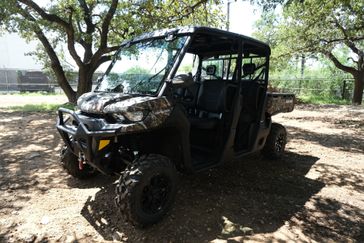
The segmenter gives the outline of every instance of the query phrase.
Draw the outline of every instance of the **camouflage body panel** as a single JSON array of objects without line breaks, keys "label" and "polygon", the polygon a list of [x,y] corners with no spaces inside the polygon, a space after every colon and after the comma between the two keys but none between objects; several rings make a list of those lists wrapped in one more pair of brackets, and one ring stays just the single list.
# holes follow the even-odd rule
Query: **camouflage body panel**
[{"label": "camouflage body panel", "polygon": [[295,102],[295,95],[293,94],[273,93],[267,93],[267,95],[266,112],[272,116],[277,114],[280,113],[289,112],[293,111]]},{"label": "camouflage body panel", "polygon": [[128,112],[135,112],[142,111],[145,115],[144,119],[140,121],[132,122],[125,120],[120,122],[120,127],[117,132],[124,133],[136,132],[153,128],[160,126],[170,114],[172,110],[172,105],[166,97],[157,97],[145,96],[133,97],[127,94],[113,93],[91,93],[93,92],[82,95],[79,99],[77,103],[81,111],[94,114],[118,114],[122,115]]},{"label": "camouflage body panel", "polygon": [[155,128],[163,124],[166,119],[170,114],[172,110],[171,108],[167,108],[169,109],[165,109],[158,111],[152,111],[146,116],[144,120],[127,124],[122,124],[122,125],[119,131],[122,133],[126,133],[137,132],[148,129]]},{"label": "camouflage body panel", "polygon": [[90,92],[84,94],[78,98],[77,102],[77,106],[79,107],[81,111],[88,113],[97,114],[101,114],[105,113],[103,111],[105,107],[109,104],[127,99],[131,97],[130,95],[119,93],[94,92]]},{"label": "camouflage body panel", "polygon": [[127,124],[121,124],[120,132],[124,133],[135,132],[149,129],[157,127],[161,125],[166,119],[170,114],[172,110],[172,106],[168,99],[164,97],[135,97],[127,100],[122,101],[111,104],[105,107],[104,112],[107,113],[115,113],[134,112],[141,111],[146,113],[146,117],[141,121],[134,122]]},{"label": "camouflage body panel", "polygon": [[168,100],[164,97],[154,97],[147,96],[143,97],[135,97],[121,101],[118,101],[113,103],[106,106],[103,110],[104,113],[120,113],[125,112],[146,111],[156,111],[165,109],[170,107],[171,105]]}]

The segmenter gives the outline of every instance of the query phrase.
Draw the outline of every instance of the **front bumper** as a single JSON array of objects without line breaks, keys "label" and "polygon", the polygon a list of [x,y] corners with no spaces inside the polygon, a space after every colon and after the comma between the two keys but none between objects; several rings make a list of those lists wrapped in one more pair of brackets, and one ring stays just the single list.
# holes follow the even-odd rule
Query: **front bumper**
[{"label": "front bumper", "polygon": [[[68,109],[60,108],[58,111],[57,129],[68,148],[77,156],[81,153],[85,156],[86,162],[106,175],[111,173],[107,166],[107,159],[111,156],[108,156],[112,149],[110,145],[117,141],[117,133],[120,129],[120,124],[107,124],[104,119],[85,116]],[[73,119],[65,118],[65,114],[67,114]]]}]

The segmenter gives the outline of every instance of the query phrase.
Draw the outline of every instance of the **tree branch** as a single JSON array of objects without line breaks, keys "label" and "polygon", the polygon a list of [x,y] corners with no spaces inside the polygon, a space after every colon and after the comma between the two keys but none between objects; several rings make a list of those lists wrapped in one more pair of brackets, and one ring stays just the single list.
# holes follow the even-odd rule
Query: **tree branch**
[{"label": "tree branch", "polygon": [[[103,60],[104,56],[103,55],[117,50],[121,47],[118,45],[119,46],[106,47],[102,49],[99,49],[92,58],[91,61],[91,66],[96,70],[98,66],[102,64],[102,63],[106,61],[103,61],[100,63],[99,64],[100,60]],[[98,57],[95,55],[99,55]]]},{"label": "tree branch", "polygon": [[[45,20],[49,21],[50,22],[58,24],[64,28],[67,34],[67,38],[68,50],[69,50],[71,55],[79,67],[83,64],[75,49],[75,40],[74,31],[72,23],[72,9],[70,9],[70,14],[68,23],[62,19],[58,16],[53,14],[49,14],[44,11],[40,6],[33,1],[31,0],[18,0],[19,2],[24,4],[35,11],[37,13]],[[37,20],[32,16],[33,20],[31,21],[35,22]],[[21,8],[21,6],[18,7]]]},{"label": "tree branch", "polygon": [[35,11],[44,19],[50,22],[56,23],[67,29],[70,27],[70,23],[68,23],[62,19],[58,16],[53,14],[49,14],[44,11],[40,6],[33,1],[31,0],[17,0],[20,2],[24,4],[29,7]]},{"label": "tree branch", "polygon": [[86,24],[86,34],[88,35],[86,41],[84,41],[81,37],[82,43],[83,41],[82,46],[83,46],[85,50],[84,55],[84,59],[83,57],[84,62],[89,62],[92,58],[93,53],[92,48],[92,37],[90,38],[91,35],[95,32],[96,26],[93,22],[92,19],[92,12],[93,6],[89,7],[86,2],[85,0],[78,0],[79,3],[82,10],[84,14],[84,18],[83,18]]},{"label": "tree branch", "polygon": [[[329,40],[323,39],[320,38],[319,41],[324,42],[327,44],[338,42],[342,42],[345,41],[345,38],[338,38]],[[351,37],[351,40],[354,41],[359,41],[364,40],[364,36],[360,36],[362,37]]]},{"label": "tree branch", "polygon": [[92,21],[92,11],[88,6],[85,0],[78,0],[79,3],[84,14],[84,20],[86,24],[86,33],[90,34],[94,32],[95,28],[95,26]]},{"label": "tree branch", "polygon": [[347,40],[345,40],[344,43],[355,53],[359,56],[362,57],[364,57],[364,52],[358,48],[356,46],[354,42]]},{"label": "tree branch", "polygon": [[116,46],[108,47],[104,49],[104,53],[103,54],[109,53],[117,50],[120,48],[120,45],[118,45]]},{"label": "tree branch", "polygon": [[49,57],[51,61],[51,66],[57,77],[57,81],[60,86],[65,92],[68,98],[71,102],[75,102],[74,98],[76,93],[72,88],[68,82],[61,64],[58,57],[49,41],[41,29],[36,23],[36,19],[29,12],[24,9],[18,4],[17,3],[17,8],[18,8],[21,15],[26,19],[31,22],[35,25],[34,31],[37,37],[42,44]]},{"label": "tree branch", "polygon": [[112,2],[108,11],[103,21],[100,32],[100,45],[98,49],[91,59],[91,62],[92,66],[96,65],[96,64],[103,54],[107,53],[107,46],[108,34],[110,26],[111,21],[116,11],[118,3],[118,0],[112,0]]},{"label": "tree branch", "polygon": [[[183,14],[179,15],[179,17],[177,18],[173,18],[173,16],[170,16],[173,22],[174,21],[180,21],[192,14],[195,10],[197,8],[201,5],[206,3],[208,1],[206,0],[203,0],[199,1],[193,5],[191,6],[188,5],[188,6],[184,8],[181,12],[186,12]],[[167,19],[171,19],[169,18],[164,18]]]},{"label": "tree branch", "polygon": [[112,2],[108,11],[105,17],[101,27],[101,34],[100,49],[102,49],[106,47],[107,45],[108,35],[110,23],[116,11],[118,3],[118,0],[112,0]]},{"label": "tree branch", "polygon": [[326,56],[333,62],[336,67],[346,72],[350,73],[354,75],[358,72],[357,71],[355,68],[344,65],[334,56],[332,52],[323,50],[322,53]]},{"label": "tree branch", "polygon": [[197,8],[201,5],[205,4],[207,1],[208,0],[204,0],[200,1],[191,6],[187,6],[185,9],[186,13],[183,15],[181,15],[180,19],[186,18],[187,17],[192,14],[195,10]]},{"label": "tree branch", "polygon": [[104,63],[108,61],[112,60],[112,55],[106,55],[104,56],[103,56],[97,61],[93,67],[93,71],[96,71],[97,68]]},{"label": "tree branch", "polygon": [[350,37],[348,36],[347,31],[339,22],[337,19],[337,18],[334,17],[334,20],[335,24],[343,34],[345,38],[344,39],[344,43],[355,53],[360,56],[364,56],[364,52],[357,48],[353,41],[355,41]]},{"label": "tree branch", "polygon": [[364,57],[362,56],[360,57],[359,58],[357,63],[358,69],[359,71],[363,72],[364,70]]},{"label": "tree branch", "polygon": [[[67,36],[67,46],[70,53],[72,57],[75,61],[76,63],[79,67],[83,66],[83,63],[75,48],[75,42],[74,29],[72,24],[71,24],[69,29],[66,30]],[[73,14],[72,9],[69,16],[69,22],[72,23],[72,16]]]},{"label": "tree branch", "polygon": [[348,57],[347,60],[349,61],[350,60],[354,63],[358,64],[358,61],[355,61],[352,57]]}]

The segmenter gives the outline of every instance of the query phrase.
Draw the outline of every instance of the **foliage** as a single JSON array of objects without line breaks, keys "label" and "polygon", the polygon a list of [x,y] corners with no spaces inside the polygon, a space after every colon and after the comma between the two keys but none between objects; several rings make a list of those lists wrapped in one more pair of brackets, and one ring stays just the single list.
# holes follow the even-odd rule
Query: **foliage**
[{"label": "foliage", "polygon": [[272,66],[276,71],[284,69],[289,69],[293,67],[297,59],[301,60],[303,68],[308,57],[322,58],[323,56],[331,61],[333,65],[344,73],[349,74],[355,81],[353,103],[361,103],[364,84],[364,1],[336,0],[306,0],[304,1],[292,1],[284,6],[283,11],[283,16],[279,16],[273,12],[266,12],[264,16],[257,24],[258,30],[255,34],[257,37],[268,42],[272,45]]},{"label": "foliage", "polygon": [[[150,31],[162,28],[169,28],[184,25],[200,25],[219,26],[222,16],[219,8],[221,0],[182,0],[178,1],[172,0],[161,1],[149,0],[140,1],[96,0],[60,0],[50,1],[45,5],[40,5],[34,0],[9,0],[0,2],[0,27],[2,31],[17,32],[27,40],[38,39],[42,46],[37,52],[37,56],[47,67],[51,68],[60,86],[64,91],[71,102],[75,102],[76,98],[85,92],[90,91],[92,75],[101,64],[110,60],[113,52],[118,49],[122,41],[146,31]],[[78,69],[78,82],[77,91],[73,90],[68,81],[66,73],[69,69],[64,53],[66,48]]]},{"label": "foliage", "polygon": [[[9,93],[5,95],[14,96],[19,96],[19,99],[22,99],[22,97],[33,96],[53,96],[55,97],[60,96],[60,95],[53,92],[45,92],[40,91],[36,92],[21,92]],[[1,95],[0,97],[2,97]]]},{"label": "foliage", "polygon": [[[255,4],[262,7],[263,11],[267,12],[270,11],[271,11],[277,8],[277,6],[285,5],[289,4],[295,0],[250,0],[251,5],[252,4]],[[302,0],[298,0],[300,1]]]},{"label": "foliage", "polygon": [[312,104],[320,104],[318,105],[327,104],[346,105],[350,103],[349,101],[341,99],[334,97],[323,96],[317,95],[301,95],[297,97],[299,98],[298,99],[301,103]]},{"label": "foliage", "polygon": [[125,71],[125,74],[149,74],[149,70],[148,70],[145,68],[139,66],[135,66],[133,67],[132,67]]}]

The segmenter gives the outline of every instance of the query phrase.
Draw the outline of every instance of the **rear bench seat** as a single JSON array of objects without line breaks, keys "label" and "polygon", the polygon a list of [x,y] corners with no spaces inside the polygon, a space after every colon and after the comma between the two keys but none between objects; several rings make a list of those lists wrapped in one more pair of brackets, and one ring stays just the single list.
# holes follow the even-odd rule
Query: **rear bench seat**
[{"label": "rear bench seat", "polygon": [[192,127],[200,129],[214,129],[221,121],[222,115],[225,109],[226,93],[227,87],[227,83],[222,80],[206,80],[201,83],[198,94],[196,106],[196,116],[189,118]]}]

